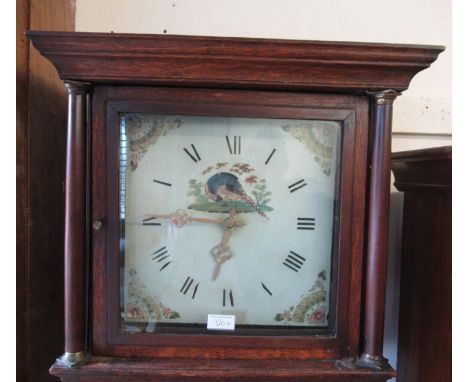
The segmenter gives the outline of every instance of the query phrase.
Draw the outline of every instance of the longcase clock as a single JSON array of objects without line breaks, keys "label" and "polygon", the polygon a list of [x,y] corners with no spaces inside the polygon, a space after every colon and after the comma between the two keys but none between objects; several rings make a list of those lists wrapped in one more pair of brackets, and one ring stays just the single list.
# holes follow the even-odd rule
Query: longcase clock
[{"label": "longcase clock", "polygon": [[69,92],[65,234],[65,351],[50,370],[63,381],[236,380],[386,381],[396,374],[382,354],[388,229],[392,100],[407,87],[412,77],[434,61],[443,47],[202,37],[108,34],[28,32],[35,47],[55,65]]}]

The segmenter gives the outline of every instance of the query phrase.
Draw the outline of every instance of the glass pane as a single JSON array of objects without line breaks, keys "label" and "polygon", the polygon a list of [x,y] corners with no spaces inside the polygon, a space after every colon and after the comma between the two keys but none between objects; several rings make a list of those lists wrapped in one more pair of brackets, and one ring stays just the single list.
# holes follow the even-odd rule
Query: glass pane
[{"label": "glass pane", "polygon": [[121,308],[123,329],[131,331],[154,331],[160,326],[172,326],[193,324],[206,325],[208,313],[235,315],[237,327],[258,326],[323,328],[329,326],[330,276],[334,246],[334,238],[341,138],[341,124],[334,121],[184,116],[128,113],[121,116],[120,173],[120,194],[122,282]]}]

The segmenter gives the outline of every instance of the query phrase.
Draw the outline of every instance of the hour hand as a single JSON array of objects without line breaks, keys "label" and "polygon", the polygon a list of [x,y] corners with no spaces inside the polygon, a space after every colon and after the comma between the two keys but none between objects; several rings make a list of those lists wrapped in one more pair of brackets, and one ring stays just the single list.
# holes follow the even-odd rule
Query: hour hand
[{"label": "hour hand", "polygon": [[220,244],[214,247],[211,251],[211,253],[215,260],[215,267],[213,271],[212,278],[213,282],[217,278],[220,272],[222,264],[228,260],[233,257],[233,253],[230,248],[229,246],[225,245],[221,242]]},{"label": "hour hand", "polygon": [[230,248],[228,244],[232,233],[232,231],[226,230],[223,235],[223,239],[222,239],[221,243],[214,247],[211,251],[211,253],[215,260],[215,267],[212,276],[212,280],[216,280],[217,276],[218,276],[221,269],[221,265],[228,260],[233,257],[233,253]]}]

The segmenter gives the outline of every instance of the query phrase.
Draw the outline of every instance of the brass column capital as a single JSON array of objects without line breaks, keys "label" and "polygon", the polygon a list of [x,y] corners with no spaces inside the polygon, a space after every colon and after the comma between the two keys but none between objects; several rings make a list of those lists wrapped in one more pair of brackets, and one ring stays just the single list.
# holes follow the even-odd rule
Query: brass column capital
[{"label": "brass column capital", "polygon": [[374,91],[366,91],[367,95],[374,99],[377,104],[380,105],[392,105],[397,96],[401,95],[401,93],[396,91],[392,89],[386,89],[388,90]]},{"label": "brass column capital", "polygon": [[69,95],[85,95],[89,93],[91,88],[92,88],[92,83],[86,82],[77,81],[65,80],[64,83]]}]

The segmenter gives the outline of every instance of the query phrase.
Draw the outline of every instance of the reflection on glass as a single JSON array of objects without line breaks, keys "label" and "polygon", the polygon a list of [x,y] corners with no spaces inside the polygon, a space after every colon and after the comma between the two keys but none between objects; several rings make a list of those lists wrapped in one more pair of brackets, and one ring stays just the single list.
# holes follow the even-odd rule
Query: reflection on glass
[{"label": "reflection on glass", "polygon": [[334,219],[337,212],[335,196],[338,185],[341,136],[341,124],[335,121],[183,116],[129,113],[121,115],[120,164],[120,195],[122,284],[121,305],[123,329],[133,331],[152,331],[159,325],[206,324],[207,314],[223,314],[236,315],[236,325],[323,328],[329,325],[330,277],[334,244]]}]

